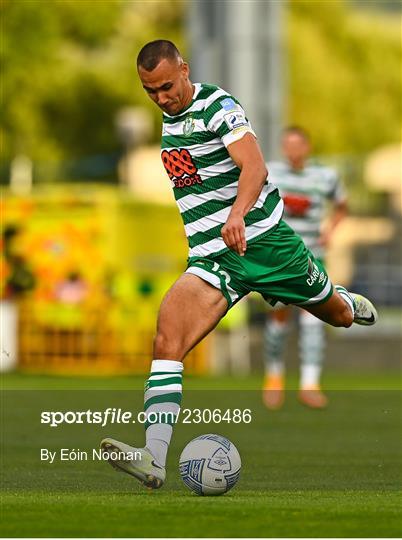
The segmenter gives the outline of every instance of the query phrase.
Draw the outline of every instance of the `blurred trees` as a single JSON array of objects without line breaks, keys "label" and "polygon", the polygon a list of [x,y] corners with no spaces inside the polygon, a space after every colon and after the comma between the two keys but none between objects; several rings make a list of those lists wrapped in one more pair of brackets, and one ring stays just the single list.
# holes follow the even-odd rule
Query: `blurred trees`
[{"label": "blurred trees", "polygon": [[401,63],[401,44],[400,13],[385,15],[381,12],[353,10],[342,0],[332,1],[290,0],[288,15],[289,102],[288,121],[305,126],[312,134],[316,153],[338,153],[355,154],[367,152],[380,145],[400,140],[401,105],[400,101],[401,81],[400,67]]},{"label": "blurred trees", "polygon": [[[120,107],[145,103],[147,98],[137,80],[135,62],[138,51],[145,42],[162,36],[183,45],[182,31],[183,5],[181,1],[173,0],[132,1],[116,0],[99,1],[95,0],[1,0],[2,30],[1,56],[3,80],[2,94],[3,108],[0,127],[3,142],[1,158],[8,161],[18,153],[24,153],[36,160],[50,161],[116,151],[119,147],[114,124],[115,114]],[[153,107],[155,122],[159,121],[159,113]]]},{"label": "blurred trees", "polygon": [[[1,54],[3,82],[2,89],[3,109],[0,124],[3,162],[7,162],[20,152],[40,161],[54,161],[83,156],[113,153],[119,149],[114,123],[115,114],[121,106],[144,104],[151,111],[155,124],[155,140],[159,138],[160,112],[149,102],[136,77],[135,60],[140,47],[147,41],[161,37],[174,40],[185,53],[184,31],[185,0],[17,0],[1,0],[2,29]],[[400,105],[400,31],[398,20],[353,11],[342,2],[290,0],[288,6],[288,69],[290,87],[288,121],[304,124],[312,133],[318,153],[366,152],[378,145],[399,139]]]}]

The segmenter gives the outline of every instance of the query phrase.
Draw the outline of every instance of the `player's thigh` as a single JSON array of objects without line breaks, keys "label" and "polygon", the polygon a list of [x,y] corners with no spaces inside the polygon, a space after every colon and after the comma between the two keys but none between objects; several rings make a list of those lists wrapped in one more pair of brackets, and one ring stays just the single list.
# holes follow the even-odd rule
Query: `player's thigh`
[{"label": "player's thigh", "polygon": [[213,329],[226,312],[228,307],[227,301],[220,290],[214,287],[199,277],[191,274],[183,274],[170,289],[163,300],[159,312],[157,326],[157,334],[155,339],[154,350],[155,357],[163,353],[167,356],[173,356],[180,360],[206,335]]}]

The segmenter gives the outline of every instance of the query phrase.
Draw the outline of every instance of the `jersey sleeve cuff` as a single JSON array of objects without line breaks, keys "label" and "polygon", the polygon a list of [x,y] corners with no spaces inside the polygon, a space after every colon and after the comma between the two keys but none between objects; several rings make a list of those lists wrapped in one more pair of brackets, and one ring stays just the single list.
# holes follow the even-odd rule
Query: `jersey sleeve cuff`
[{"label": "jersey sleeve cuff", "polygon": [[257,140],[257,137],[253,129],[249,126],[242,126],[231,131],[222,137],[222,141],[225,146],[226,147],[227,147],[231,144],[239,140],[241,140],[246,133],[251,133]]}]

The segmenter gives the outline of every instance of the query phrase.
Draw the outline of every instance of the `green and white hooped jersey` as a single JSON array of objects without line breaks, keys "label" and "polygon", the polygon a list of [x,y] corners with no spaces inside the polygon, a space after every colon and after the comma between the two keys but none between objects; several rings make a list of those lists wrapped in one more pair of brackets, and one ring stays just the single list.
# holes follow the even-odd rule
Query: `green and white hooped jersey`
[{"label": "green and white hooped jersey", "polygon": [[345,200],[345,193],[337,173],[334,169],[317,164],[309,164],[301,171],[295,171],[285,162],[267,162],[270,179],[278,188],[284,203],[284,219],[293,230],[301,236],[306,246],[313,252],[316,257],[322,258],[324,254],[322,248],[318,242],[322,221],[325,216],[327,202],[339,203]]},{"label": "green and white hooped jersey", "polygon": [[[164,113],[161,149],[161,157],[172,184],[174,195],[182,217],[189,246],[189,256],[205,256],[222,253],[228,249],[221,236],[221,229],[226,222],[232,206],[236,198],[240,171],[231,158],[227,150],[228,145],[240,139],[248,132],[255,135],[239,102],[218,86],[196,83],[192,101],[188,107],[178,115],[170,116]],[[247,241],[259,237],[279,222],[283,211],[283,203],[276,188],[267,180],[258,199],[245,218]]]}]

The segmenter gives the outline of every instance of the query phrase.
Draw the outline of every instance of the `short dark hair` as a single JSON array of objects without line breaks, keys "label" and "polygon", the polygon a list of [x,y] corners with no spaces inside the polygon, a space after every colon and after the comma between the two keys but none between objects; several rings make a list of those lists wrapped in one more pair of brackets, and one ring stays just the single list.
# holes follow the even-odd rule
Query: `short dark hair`
[{"label": "short dark hair", "polygon": [[284,128],[282,132],[282,136],[285,136],[289,134],[296,134],[300,136],[306,140],[306,141],[310,142],[311,140],[309,133],[303,127],[296,125],[289,125]]},{"label": "short dark hair", "polygon": [[137,58],[137,67],[141,67],[147,71],[152,71],[163,59],[174,60],[181,57],[180,53],[172,41],[164,40],[156,40],[146,44],[140,51]]}]

